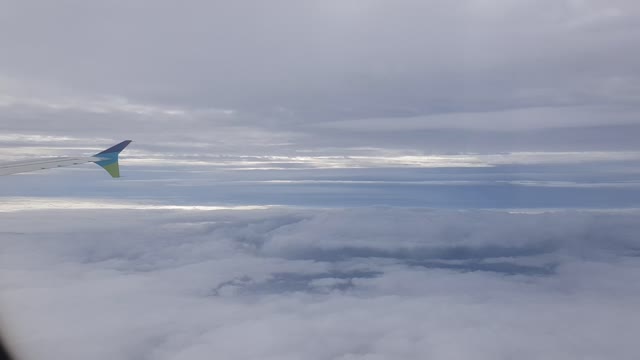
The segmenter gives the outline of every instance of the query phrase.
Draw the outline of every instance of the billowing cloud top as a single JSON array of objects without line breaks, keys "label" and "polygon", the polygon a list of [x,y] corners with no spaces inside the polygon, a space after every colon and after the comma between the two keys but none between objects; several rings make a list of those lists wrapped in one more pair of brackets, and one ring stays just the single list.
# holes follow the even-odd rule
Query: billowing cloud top
[{"label": "billowing cloud top", "polygon": [[637,299],[640,294],[637,234],[640,224],[638,212],[565,212],[532,214],[479,211],[442,211],[399,209],[323,210],[260,209],[252,210],[142,208],[123,205],[106,209],[36,209],[17,211],[3,207],[1,299],[6,336],[17,353],[27,359],[49,358],[62,359],[232,359],[464,359],[557,358],[570,359],[602,358],[633,359],[637,356],[636,335],[640,330]]}]

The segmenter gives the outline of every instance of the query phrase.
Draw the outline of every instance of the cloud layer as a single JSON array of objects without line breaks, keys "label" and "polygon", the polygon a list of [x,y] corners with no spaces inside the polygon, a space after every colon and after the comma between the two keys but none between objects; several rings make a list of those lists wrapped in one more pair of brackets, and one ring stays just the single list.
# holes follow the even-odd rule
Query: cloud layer
[{"label": "cloud layer", "polygon": [[405,1],[401,4],[370,0],[301,2],[285,0],[237,3],[192,1],[113,1],[105,5],[73,1],[52,5],[26,0],[6,6],[0,25],[0,45],[4,50],[0,65],[0,125],[5,133],[86,137],[133,138],[147,144],[178,143],[191,153],[216,152],[292,153],[298,150],[340,149],[343,153],[356,146],[437,153],[454,152],[621,150],[637,149],[640,88],[636,46],[640,9],[635,1],[552,0],[538,1]]},{"label": "cloud layer", "polygon": [[249,210],[215,210],[147,208],[127,210],[125,206],[109,210],[73,209],[24,210],[8,209],[3,213],[1,299],[4,326],[15,350],[26,358],[81,359],[202,359],[214,357],[222,359],[462,359],[559,358],[568,359],[635,358],[638,327],[637,283],[640,267],[637,237],[640,224],[638,212],[596,212],[516,213],[481,211],[444,211],[383,208],[328,210],[281,209]]}]

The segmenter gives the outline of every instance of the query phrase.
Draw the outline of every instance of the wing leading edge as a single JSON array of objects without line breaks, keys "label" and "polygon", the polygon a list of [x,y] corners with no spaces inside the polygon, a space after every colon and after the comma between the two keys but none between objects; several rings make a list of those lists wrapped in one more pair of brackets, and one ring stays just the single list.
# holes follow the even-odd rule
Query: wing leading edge
[{"label": "wing leading edge", "polygon": [[103,151],[90,157],[68,157],[46,158],[28,160],[16,162],[4,163],[0,163],[0,176],[47,169],[70,166],[93,162],[102,167],[114,178],[120,177],[118,158],[120,152],[126,148],[131,142],[131,140],[126,140]]}]

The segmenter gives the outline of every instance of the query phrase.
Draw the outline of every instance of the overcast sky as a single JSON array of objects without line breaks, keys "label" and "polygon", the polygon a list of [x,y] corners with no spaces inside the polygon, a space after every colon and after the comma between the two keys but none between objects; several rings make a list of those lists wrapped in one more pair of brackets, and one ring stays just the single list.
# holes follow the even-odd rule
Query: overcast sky
[{"label": "overcast sky", "polygon": [[294,1],[125,1],[91,2],[70,0],[53,3],[37,1],[5,1],[0,16],[0,107],[2,130],[7,135],[32,134],[114,139],[131,138],[144,144],[179,143],[189,148],[201,144],[200,151],[280,153],[336,147],[343,153],[356,146],[429,152],[463,152],[582,150],[637,150],[640,93],[638,40],[640,4],[631,0],[596,1],[584,0],[504,1],[500,0],[426,1],[331,0],[306,2]]},{"label": "overcast sky", "polygon": [[[640,151],[640,60],[636,42],[640,35],[640,5],[634,1],[545,0],[529,1],[474,0],[456,1],[230,1],[127,1],[91,2],[70,0],[53,3],[37,1],[4,2],[0,17],[0,161],[40,156],[91,154],[127,138],[136,141],[123,155],[127,168],[121,172],[132,180],[155,180],[153,198],[172,191],[156,181],[245,180],[283,181],[296,180],[441,181],[441,175],[404,173],[397,168],[413,169],[491,167],[505,176],[491,178],[515,185],[563,185],[588,182],[587,186],[631,186],[634,190]],[[542,202],[536,206],[626,207],[637,204],[633,191],[626,195],[602,193],[590,197],[575,193],[574,199],[596,198],[582,204]],[[5,196],[29,194],[33,187],[20,186],[22,179]],[[447,181],[486,181],[480,169],[477,177],[448,177]],[[68,184],[72,180],[55,175],[48,184]],[[257,203],[291,204],[283,196]],[[368,203],[389,204],[391,195]],[[308,198],[295,202],[328,205]],[[172,199],[193,198],[185,191]],[[303,168],[321,171],[277,171]],[[420,200],[417,205],[439,205]]]}]

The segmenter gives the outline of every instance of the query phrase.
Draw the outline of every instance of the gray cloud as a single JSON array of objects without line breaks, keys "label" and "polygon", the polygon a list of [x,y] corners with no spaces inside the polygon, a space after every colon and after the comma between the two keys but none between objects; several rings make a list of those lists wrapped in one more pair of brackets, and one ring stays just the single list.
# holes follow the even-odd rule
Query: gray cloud
[{"label": "gray cloud", "polygon": [[633,50],[638,34],[638,5],[632,1],[499,1],[406,1],[401,4],[360,0],[311,2],[281,1],[259,3],[115,1],[105,5],[71,1],[53,5],[27,1],[9,5],[0,26],[0,43],[5,51],[0,63],[0,104],[4,130],[18,133],[121,137],[127,135],[149,143],[165,141],[206,144],[206,151],[291,152],[301,148],[372,146],[432,152],[474,151],[635,149],[638,132],[638,54]]},{"label": "gray cloud", "polygon": [[636,353],[633,335],[638,329],[636,298],[640,292],[634,280],[638,275],[637,212],[565,212],[532,214],[479,211],[441,211],[404,209],[318,210],[291,209],[194,211],[166,210],[151,210],[32,210],[3,212],[2,295],[3,324],[14,347],[27,358],[67,358],[182,359],[221,358],[394,359],[453,358],[508,359],[517,354],[521,358],[559,357],[574,359],[610,357],[633,359]]}]

